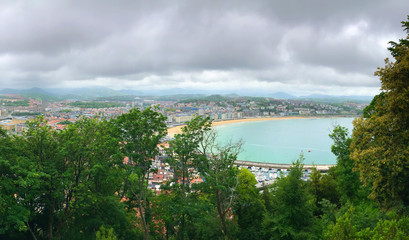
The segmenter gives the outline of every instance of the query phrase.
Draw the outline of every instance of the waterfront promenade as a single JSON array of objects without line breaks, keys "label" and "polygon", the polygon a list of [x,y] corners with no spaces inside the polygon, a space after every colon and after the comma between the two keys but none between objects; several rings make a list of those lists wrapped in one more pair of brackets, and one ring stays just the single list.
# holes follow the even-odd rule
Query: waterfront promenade
[{"label": "waterfront promenade", "polygon": [[[237,166],[254,167],[272,169],[288,169],[293,165],[291,164],[284,164],[272,163],[260,162],[244,161],[240,160],[236,160],[235,163],[236,167]],[[309,165],[305,164],[303,168],[306,169],[311,169],[315,168],[320,171],[328,171],[331,167],[335,166],[334,164],[318,165]]]},{"label": "waterfront promenade", "polygon": [[[258,183],[257,183],[256,187],[260,189],[264,186],[267,186],[273,183],[281,174],[282,171],[285,177],[288,172],[288,168],[289,170],[292,164],[281,164],[275,163],[255,162],[249,161],[235,160],[235,166],[243,168],[248,168],[255,177]],[[305,171],[302,178],[305,182],[308,180],[313,168],[314,168],[321,172],[325,172],[335,165],[329,164],[325,165],[304,165],[303,167]],[[270,173],[273,172],[273,174]]]}]

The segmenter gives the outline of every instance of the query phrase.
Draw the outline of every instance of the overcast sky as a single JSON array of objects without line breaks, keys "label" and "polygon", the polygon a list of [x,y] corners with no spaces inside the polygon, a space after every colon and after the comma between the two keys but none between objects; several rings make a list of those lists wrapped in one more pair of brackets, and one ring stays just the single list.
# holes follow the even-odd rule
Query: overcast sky
[{"label": "overcast sky", "polygon": [[389,56],[387,49],[388,41],[405,37],[400,22],[407,19],[409,0],[279,0],[252,1],[244,0],[193,1],[151,0],[146,1],[126,0],[111,1],[95,0],[78,1],[38,0],[34,1],[2,0],[0,4],[0,88],[19,88],[40,87],[44,88],[106,86],[114,89],[163,90],[175,88],[216,92],[272,92],[283,91],[298,95],[317,93],[341,95],[373,95],[379,91],[380,81],[373,74],[377,67],[384,65],[384,59]]}]

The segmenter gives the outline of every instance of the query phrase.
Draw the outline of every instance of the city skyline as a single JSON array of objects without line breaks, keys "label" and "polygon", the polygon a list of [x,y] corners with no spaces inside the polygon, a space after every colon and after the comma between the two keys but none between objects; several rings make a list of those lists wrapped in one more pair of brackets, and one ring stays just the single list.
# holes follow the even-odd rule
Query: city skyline
[{"label": "city skyline", "polygon": [[164,91],[168,89],[197,92],[201,91],[234,93],[275,92],[287,92],[294,95],[324,94],[337,95],[374,95],[379,92],[380,80],[372,74],[384,64],[384,59],[390,56],[387,50],[389,41],[397,41],[405,36],[400,26],[400,22],[407,19],[405,10],[409,5],[406,1],[353,1],[331,2],[321,0],[310,3],[303,1],[234,1],[212,2],[186,1],[124,1],[120,3],[108,1],[84,1],[75,4],[68,1],[1,1],[0,6],[0,33],[3,37],[0,41],[0,88],[29,88],[33,87],[48,88],[106,87],[114,89],[128,89],[146,91]]}]

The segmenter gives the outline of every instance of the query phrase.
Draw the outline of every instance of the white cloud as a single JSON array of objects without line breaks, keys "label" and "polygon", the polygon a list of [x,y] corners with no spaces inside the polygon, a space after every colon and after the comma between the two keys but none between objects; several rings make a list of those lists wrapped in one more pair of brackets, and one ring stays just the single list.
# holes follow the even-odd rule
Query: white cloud
[{"label": "white cloud", "polygon": [[0,87],[60,87],[105,86],[117,89],[140,89],[149,90],[175,88],[198,90],[234,92],[254,92],[285,91],[302,94],[310,92],[372,94],[377,92],[379,80],[372,76],[377,67],[383,65],[383,59],[389,56],[386,49],[388,41],[404,37],[400,27],[400,21],[406,18],[404,9],[408,9],[409,3],[403,0],[381,1],[317,1],[313,3],[302,1],[228,1],[218,2],[186,1],[125,1],[120,4],[115,2],[90,0],[74,3],[70,1],[1,1],[0,9]]}]

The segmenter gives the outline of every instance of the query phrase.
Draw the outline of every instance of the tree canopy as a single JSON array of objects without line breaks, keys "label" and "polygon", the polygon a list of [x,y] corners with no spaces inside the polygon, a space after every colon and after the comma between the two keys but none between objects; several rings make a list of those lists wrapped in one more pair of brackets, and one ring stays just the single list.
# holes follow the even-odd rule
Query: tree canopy
[{"label": "tree canopy", "polygon": [[[385,67],[379,68],[375,75],[380,76],[382,93],[375,98],[371,104],[366,110],[365,116],[354,121],[354,127],[353,138],[351,147],[352,151],[351,157],[356,162],[356,170],[360,172],[362,181],[368,186],[371,186],[372,190],[371,197],[386,207],[399,203],[409,206],[409,149],[408,145],[409,139],[409,44],[408,37],[405,39],[400,39],[398,43],[394,42],[390,42],[391,46],[389,50],[396,61],[385,60]],[[401,24],[406,32],[409,28],[409,21],[405,21]]]}]

